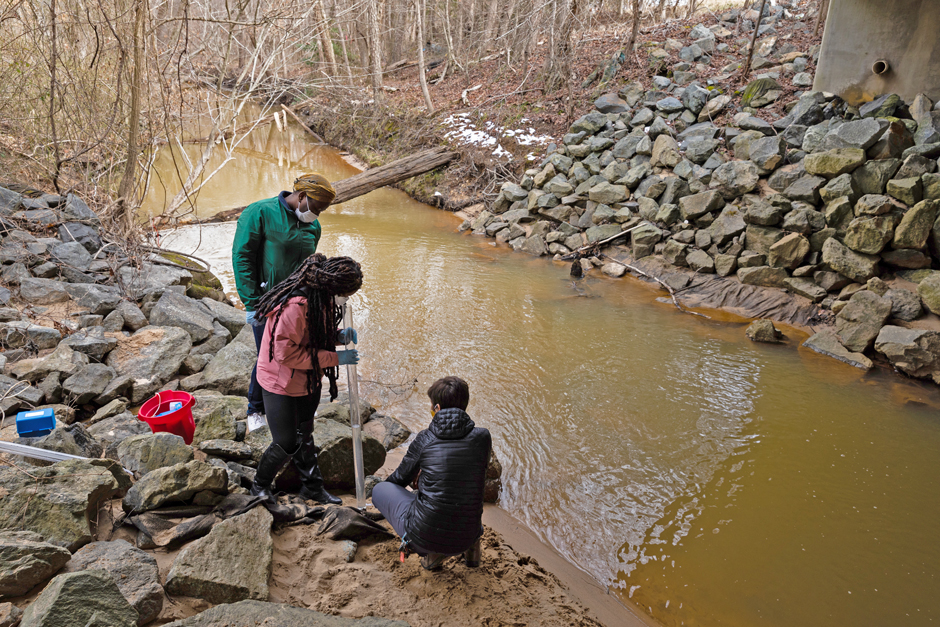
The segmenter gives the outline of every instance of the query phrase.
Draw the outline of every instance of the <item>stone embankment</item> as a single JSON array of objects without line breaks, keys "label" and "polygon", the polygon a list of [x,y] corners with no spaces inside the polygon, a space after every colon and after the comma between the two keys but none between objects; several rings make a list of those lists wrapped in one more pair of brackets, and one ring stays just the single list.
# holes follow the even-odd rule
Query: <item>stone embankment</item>
[{"label": "stone embankment", "polygon": [[[272,439],[266,427],[247,434],[245,397],[255,356],[254,341],[243,312],[229,304],[212,274],[182,267],[183,257],[152,252],[140,259],[131,259],[118,246],[104,242],[97,216],[77,196],[46,195],[32,199],[0,187],[0,346],[0,411],[0,439],[86,458],[54,463],[0,454],[0,599],[24,596],[46,585],[29,605],[0,603],[1,625],[144,625],[160,615],[166,585],[174,594],[202,598],[212,603],[267,602],[272,560],[272,515],[263,507],[231,513],[231,499],[246,494],[261,455]],[[349,489],[354,485],[348,405],[336,401],[321,406],[314,426],[321,467],[328,488]],[[132,410],[162,390],[186,390],[194,396],[195,435],[191,444],[170,433],[154,433]],[[370,476],[384,464],[387,451],[402,444],[412,435],[403,424],[362,401],[364,466]],[[18,438],[14,418],[18,410],[53,407],[56,429],[41,438]],[[303,609],[262,603],[249,606],[254,615],[284,618],[275,624],[320,625],[328,617]],[[155,560],[143,549],[191,542],[177,557],[166,581],[161,581]],[[116,522],[131,527],[136,546],[123,540],[94,541],[112,534],[103,522],[117,498],[126,514]],[[489,473],[488,500],[497,500],[500,468],[494,456]],[[298,488],[296,472],[288,468],[278,479],[279,489]],[[202,515],[188,527],[153,521]],[[329,617],[329,624],[356,625],[358,621]],[[373,625],[404,625],[375,618]],[[379,478],[368,477],[368,490]]]},{"label": "stone embankment", "polygon": [[[940,339],[936,317],[940,310],[940,260],[940,172],[940,108],[922,94],[909,103],[889,94],[855,108],[831,94],[804,91],[784,107],[785,116],[766,122],[760,109],[775,102],[786,90],[784,76],[796,87],[812,84],[802,73],[810,54],[770,44],[760,51],[757,67],[766,69],[739,94],[722,93],[715,80],[696,80],[687,63],[667,76],[653,76],[651,90],[635,83],[596,99],[594,111],[579,118],[538,167],[530,169],[518,183],[505,183],[494,203],[461,227],[526,253],[564,259],[579,258],[585,271],[597,266],[606,274],[623,276],[625,267],[593,257],[600,241],[629,247],[621,253],[674,277],[673,287],[679,291],[704,274],[726,285],[749,285],[789,294],[802,312],[811,306],[813,326],[824,326],[803,345],[861,368],[872,368],[872,359],[886,360],[903,374],[940,382]],[[688,42],[665,42],[690,62],[724,46],[733,25],[720,22],[710,28],[700,25],[690,30]],[[665,50],[656,47],[649,53],[653,58]]]}]

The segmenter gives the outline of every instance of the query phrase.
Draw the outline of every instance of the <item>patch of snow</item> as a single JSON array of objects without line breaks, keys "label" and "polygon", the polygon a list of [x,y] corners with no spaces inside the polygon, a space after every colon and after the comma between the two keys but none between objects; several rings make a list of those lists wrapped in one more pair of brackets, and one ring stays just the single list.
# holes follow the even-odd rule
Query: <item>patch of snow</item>
[{"label": "patch of snow", "polygon": [[[501,137],[511,137],[520,145],[528,146],[533,145],[546,145],[552,142],[552,137],[545,135],[538,135],[533,127],[525,129],[506,129],[491,121],[484,122],[481,129],[472,121],[468,113],[459,113],[450,116],[443,122],[444,126],[452,129],[444,134],[445,138],[450,139],[464,145],[474,145],[482,148],[491,149],[494,157],[505,157],[511,160],[512,156],[510,152],[501,146],[499,142]],[[529,121],[523,118],[521,122]]]}]

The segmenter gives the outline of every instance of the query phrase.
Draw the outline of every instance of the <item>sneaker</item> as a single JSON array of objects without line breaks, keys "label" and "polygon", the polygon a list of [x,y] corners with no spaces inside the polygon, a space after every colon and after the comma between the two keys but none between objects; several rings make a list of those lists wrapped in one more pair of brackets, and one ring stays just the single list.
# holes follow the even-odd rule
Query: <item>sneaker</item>
[{"label": "sneaker", "polygon": [[267,425],[266,417],[265,414],[259,413],[254,413],[247,416],[247,431],[249,433]]}]

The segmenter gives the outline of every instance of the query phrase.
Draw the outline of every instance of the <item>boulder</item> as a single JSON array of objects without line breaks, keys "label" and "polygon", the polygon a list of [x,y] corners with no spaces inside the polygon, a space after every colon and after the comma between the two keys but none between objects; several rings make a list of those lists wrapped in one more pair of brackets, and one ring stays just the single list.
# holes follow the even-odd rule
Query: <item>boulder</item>
[{"label": "boulder", "polygon": [[828,356],[858,368],[868,370],[872,368],[873,364],[864,354],[851,352],[841,344],[837,335],[832,329],[827,328],[818,332],[805,341],[802,346],[820,354]]},{"label": "boulder", "polygon": [[811,279],[800,277],[789,277],[783,281],[785,285],[790,292],[808,299],[814,302],[821,302],[827,295],[827,291],[818,285]]},{"label": "boulder", "polygon": [[158,508],[165,504],[187,502],[198,493],[206,490],[220,494],[227,493],[228,479],[226,471],[201,461],[190,462],[153,470],[144,476],[129,490],[122,503],[125,511],[139,513]]},{"label": "boulder", "polygon": [[[331,420],[315,420],[314,437],[320,449],[318,461],[327,488],[354,488],[354,478],[352,448],[352,435],[348,426]],[[362,445],[365,474],[373,474],[385,463],[386,451],[382,442],[373,437],[363,434]]]},{"label": "boulder", "polygon": [[699,113],[697,119],[700,124],[708,121],[720,114],[720,112],[732,102],[732,97],[725,95],[721,95],[707,101]]},{"label": "boulder", "polygon": [[739,268],[737,272],[737,276],[740,281],[745,284],[766,287],[786,287],[784,282],[788,275],[785,269],[778,268],[774,268],[767,266],[759,266],[755,267]]},{"label": "boulder", "polygon": [[623,185],[619,185],[611,184],[605,180],[590,188],[588,192],[589,199],[595,202],[608,205],[625,201],[629,194],[627,188]]},{"label": "boulder", "polygon": [[781,332],[776,328],[771,320],[765,319],[760,319],[753,322],[749,325],[745,332],[747,337],[754,342],[773,343],[778,343],[782,342],[786,339]]},{"label": "boulder", "polygon": [[247,395],[251,376],[257,357],[257,352],[254,346],[247,346],[239,342],[232,342],[219,351],[206,366],[203,372],[203,387],[216,389],[225,394]]},{"label": "boulder", "polygon": [[0,491],[4,495],[0,502],[0,529],[14,529],[32,531],[41,536],[45,541],[74,551],[91,541],[90,518],[96,518],[99,504],[117,495],[129,487],[130,479],[118,465],[109,460],[66,460],[47,467],[31,468],[29,476],[12,467],[0,467]]},{"label": "boulder", "polygon": [[257,506],[248,512],[225,520],[215,525],[207,536],[188,545],[179,553],[167,577],[166,588],[170,594],[202,598],[212,603],[230,603],[248,599],[266,600],[269,596],[268,580],[271,575],[273,555],[273,545],[271,534],[272,516],[263,506]]},{"label": "boulder", "polygon": [[88,283],[66,283],[65,288],[70,297],[81,308],[98,315],[106,315],[113,311],[122,302],[119,291],[116,287],[99,285]]},{"label": "boulder", "polygon": [[795,201],[800,201],[815,205],[820,203],[820,190],[826,183],[826,179],[820,177],[809,175],[803,175],[784,189],[783,194],[789,199]]},{"label": "boulder", "polygon": [[730,161],[716,168],[712,175],[709,187],[720,192],[725,200],[731,200],[754,190],[757,186],[759,179],[759,173],[756,165],[748,161]]},{"label": "boulder", "polygon": [[236,603],[218,605],[198,614],[169,624],[165,627],[255,627],[263,625],[265,627],[410,627],[407,622],[369,616],[361,619],[348,618],[324,614],[308,609],[289,605],[247,600]]},{"label": "boulder", "polygon": [[686,262],[689,268],[696,272],[706,274],[711,274],[715,273],[715,265],[714,261],[710,255],[702,250],[694,249],[686,255]]},{"label": "boulder", "polygon": [[887,244],[893,239],[895,222],[893,216],[883,215],[868,217],[860,217],[852,220],[847,229],[844,242],[847,247],[856,252],[871,255],[876,255],[882,251]]},{"label": "boulder", "polygon": [[128,412],[124,412],[102,420],[89,427],[88,431],[105,449],[107,457],[117,458],[116,447],[127,438],[137,435],[152,433],[149,425]]},{"label": "boulder", "polygon": [[72,557],[69,550],[60,546],[44,542],[42,536],[29,531],[20,531],[8,530],[0,532],[0,597],[16,597],[24,595],[38,585],[45,582],[58,572]]},{"label": "boulder", "polygon": [[939,206],[935,201],[926,200],[918,203],[905,214],[894,232],[892,247],[896,249],[922,249],[926,246],[927,240],[937,216]]},{"label": "boulder", "polygon": [[920,177],[913,177],[904,179],[893,179],[888,182],[886,188],[887,194],[908,206],[912,206],[923,199],[923,185]]},{"label": "boulder", "polygon": [[679,200],[679,206],[681,215],[684,220],[692,220],[706,214],[723,208],[725,204],[725,200],[719,191],[714,190],[686,196]]},{"label": "boulder", "polygon": [[[21,438],[20,443],[47,450],[93,459],[101,457],[103,450],[101,445],[86,429],[82,423],[75,423],[62,427],[58,427],[45,436],[38,438]],[[37,466],[49,466],[49,462],[32,459],[28,459],[30,463]]]},{"label": "boulder", "polygon": [[138,623],[138,613],[127,601],[110,575],[105,570],[87,570],[58,575],[25,611],[21,622],[22,627],[74,627],[78,626],[111,627],[135,627]]},{"label": "boulder", "polygon": [[62,388],[71,403],[77,405],[85,405],[103,393],[115,376],[115,371],[107,365],[99,363],[91,363],[84,366],[76,373],[65,380],[62,384]]},{"label": "boulder", "polygon": [[143,476],[154,470],[186,463],[194,459],[193,449],[185,443],[182,437],[169,433],[159,432],[157,433],[147,433],[129,437],[117,445],[117,455],[123,467],[139,477]]},{"label": "boulder", "polygon": [[119,375],[127,376],[134,380],[130,400],[135,404],[142,403],[156,392],[177,373],[182,362],[188,355],[192,345],[191,337],[186,331],[173,327],[147,326],[119,342],[117,347],[108,354],[106,362]]},{"label": "boulder", "polygon": [[193,414],[196,425],[193,444],[197,445],[204,440],[223,439],[234,440],[236,435],[236,421],[244,419],[247,415],[248,402],[246,397],[241,396],[209,395],[196,392],[193,410]]},{"label": "boulder", "polygon": [[722,246],[745,231],[748,226],[744,219],[744,212],[737,206],[731,205],[725,207],[708,228],[707,231],[711,237],[712,243]]},{"label": "boulder", "polygon": [[20,296],[26,301],[31,304],[40,305],[46,305],[68,301],[70,298],[66,288],[67,283],[58,280],[37,278],[23,278],[20,282]]},{"label": "boulder", "polygon": [[61,339],[61,333],[56,329],[34,324],[27,321],[13,321],[5,323],[0,323],[0,341],[6,348],[18,348],[28,346],[34,349],[42,350],[55,347]]},{"label": "boulder", "polygon": [[166,290],[151,311],[149,318],[152,325],[167,327],[177,327],[186,331],[191,337],[193,343],[198,343],[213,334],[213,324],[214,317],[202,303],[172,290]]},{"label": "boulder", "polygon": [[106,542],[102,541],[90,543],[75,553],[63,572],[77,572],[94,570],[107,572],[117,586],[123,596],[138,613],[137,624],[143,625],[155,619],[159,614],[163,605],[163,589],[160,583],[157,561],[150,555],[121,539],[117,539]]},{"label": "boulder", "polygon": [[660,134],[655,141],[653,147],[650,165],[654,166],[662,166],[672,168],[679,164],[682,160],[682,155],[675,139],[665,134]]},{"label": "boulder", "polygon": [[928,276],[919,282],[917,292],[925,308],[932,313],[940,315],[940,273],[932,273]]},{"label": "boulder", "polygon": [[852,172],[851,176],[861,195],[874,194],[879,195],[885,193],[887,182],[891,180],[902,164],[899,159],[884,159],[880,160],[871,160]]},{"label": "boulder", "polygon": [[746,228],[745,235],[745,242],[746,248],[757,253],[765,255],[769,253],[771,246],[784,237],[786,233],[778,228],[750,225]]},{"label": "boulder", "polygon": [[64,339],[62,343],[73,350],[87,355],[92,359],[96,361],[102,361],[108,353],[116,347],[118,342],[115,338],[107,336],[103,327],[99,326],[82,329]]},{"label": "boulder", "polygon": [[777,268],[783,268],[792,270],[800,266],[803,260],[810,251],[810,243],[804,236],[798,233],[790,233],[779,240],[770,246],[768,256],[768,262],[770,266]]},{"label": "boulder", "polygon": [[64,242],[78,242],[90,253],[95,255],[102,246],[102,242],[97,230],[93,227],[79,222],[66,222],[59,225],[58,230],[58,238]]},{"label": "boulder", "polygon": [[145,262],[139,268],[128,265],[121,267],[118,272],[119,283],[124,286],[127,292],[135,296],[142,296],[148,292],[155,290],[165,290],[166,286],[181,285],[188,287],[192,283],[193,277],[189,271],[172,266]]},{"label": "boulder", "polygon": [[23,612],[16,606],[8,602],[0,603],[0,627],[17,627],[20,623]]},{"label": "boulder", "polygon": [[830,179],[845,173],[850,173],[865,163],[866,159],[865,151],[857,148],[839,148],[823,152],[807,155],[802,162],[808,173]]},{"label": "boulder", "polygon": [[252,456],[252,450],[251,446],[242,442],[236,442],[231,440],[221,439],[214,440],[204,440],[199,443],[198,448],[207,455],[219,457],[230,460],[239,460],[250,459]]},{"label": "boulder", "polygon": [[871,278],[878,275],[878,256],[863,254],[852,250],[842,244],[833,237],[825,241],[822,250],[822,260],[834,271],[860,283],[865,283]]},{"label": "boulder", "polygon": [[867,150],[873,146],[884,133],[888,126],[887,122],[868,118],[842,123],[827,134],[817,150],[825,151],[842,148],[853,148]]},{"label": "boulder", "polygon": [[760,176],[766,176],[783,164],[786,153],[786,143],[781,137],[764,137],[751,143],[748,158],[757,165]]},{"label": "boulder", "polygon": [[922,329],[909,329],[897,326],[887,325],[880,330],[874,344],[876,351],[884,355],[891,363],[896,368],[907,375],[919,378],[930,378],[936,383],[940,383],[940,333]]},{"label": "boulder", "polygon": [[836,315],[836,330],[841,342],[849,351],[861,353],[869,348],[890,315],[892,306],[891,301],[867,290],[862,290],[854,294],[846,306]]},{"label": "boulder", "polygon": [[906,321],[912,321],[921,316],[923,310],[920,299],[917,294],[905,289],[888,289],[883,296],[892,302],[892,306],[891,313],[891,317]]},{"label": "boulder", "polygon": [[412,432],[402,423],[390,415],[381,414],[375,413],[363,427],[363,433],[375,438],[379,440],[387,451],[395,448],[407,441]]}]

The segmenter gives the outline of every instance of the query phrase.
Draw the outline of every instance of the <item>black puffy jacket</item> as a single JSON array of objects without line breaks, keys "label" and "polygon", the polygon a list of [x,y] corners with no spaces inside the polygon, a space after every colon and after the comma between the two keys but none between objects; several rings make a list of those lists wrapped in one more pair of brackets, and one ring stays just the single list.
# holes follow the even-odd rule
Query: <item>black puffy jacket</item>
[{"label": "black puffy jacket", "polygon": [[491,446],[491,436],[487,429],[475,427],[474,422],[466,412],[457,408],[447,408],[437,412],[428,428],[419,432],[398,468],[387,480],[401,486],[410,485],[420,469],[417,497],[403,518],[404,527],[409,541],[415,548],[430,552],[454,555],[467,550],[480,535],[485,477]]}]

